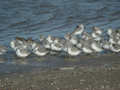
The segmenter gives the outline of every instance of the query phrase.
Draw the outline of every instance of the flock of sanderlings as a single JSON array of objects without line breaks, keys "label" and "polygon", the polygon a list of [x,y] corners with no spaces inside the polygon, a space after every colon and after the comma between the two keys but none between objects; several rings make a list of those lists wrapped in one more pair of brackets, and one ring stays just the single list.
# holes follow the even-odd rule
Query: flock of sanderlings
[{"label": "flock of sanderlings", "polygon": [[[10,42],[10,46],[15,52],[18,57],[20,57],[24,58],[28,56],[32,53],[38,56],[44,56],[48,54],[59,54],[63,52],[68,55],[71,56],[77,56],[83,53],[84,54],[88,55],[100,53],[104,51],[109,51],[115,53],[119,53],[120,51],[120,30],[116,30],[108,29],[106,32],[105,31],[103,36],[103,30],[97,27],[93,27],[91,33],[86,32],[83,24],[79,24],[74,30],[73,32],[69,32],[64,35],[64,38],[56,37],[49,35],[46,37],[42,35],[40,35],[39,41],[34,40],[31,38],[26,39],[21,37],[17,37],[13,40]],[[2,55],[6,53],[8,51],[7,47],[1,45],[0,48],[0,55]]]}]

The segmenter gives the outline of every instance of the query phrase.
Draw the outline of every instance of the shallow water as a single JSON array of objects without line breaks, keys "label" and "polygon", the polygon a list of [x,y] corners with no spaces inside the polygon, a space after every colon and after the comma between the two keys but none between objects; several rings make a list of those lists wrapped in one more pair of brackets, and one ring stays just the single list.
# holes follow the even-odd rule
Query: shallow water
[{"label": "shallow water", "polygon": [[[1,0],[0,3],[0,44],[4,45],[9,46],[9,42],[17,36],[21,36],[26,38],[29,37],[33,37],[34,39],[38,39],[40,34],[46,35],[50,34],[54,36],[64,37],[62,36],[67,32],[71,32],[76,26],[77,25],[81,23],[85,25],[86,27],[86,31],[90,32],[90,31],[93,26],[97,26],[104,30],[104,31],[108,29],[108,28],[112,28],[115,29],[120,28],[119,24],[120,22],[120,1],[118,0],[108,0],[110,1],[104,0],[55,0]],[[23,59],[17,58],[10,48],[9,47],[9,52],[4,56],[0,56],[0,61],[2,69],[0,69],[0,72],[7,72],[8,68],[5,66],[10,66],[10,72],[17,70],[18,72],[18,69],[14,67],[19,66],[22,68],[21,71],[30,66],[30,68],[35,67],[49,67],[49,68],[61,66],[78,65],[80,65],[84,63],[92,64],[92,62],[88,60],[89,61],[84,62],[84,61],[75,62],[71,62],[65,61],[69,58],[66,58],[59,56],[53,56],[41,57],[31,56],[26,59]],[[74,60],[76,59],[72,58],[70,58],[69,59]]]}]

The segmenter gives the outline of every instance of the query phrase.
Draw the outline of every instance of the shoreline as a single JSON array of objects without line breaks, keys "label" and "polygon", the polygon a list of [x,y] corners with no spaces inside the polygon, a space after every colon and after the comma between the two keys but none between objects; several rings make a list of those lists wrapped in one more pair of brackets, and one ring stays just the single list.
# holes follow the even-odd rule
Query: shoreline
[{"label": "shoreline", "polygon": [[[110,54],[112,55],[105,55],[101,57],[96,57],[92,58],[92,60],[88,62],[91,58],[82,56],[80,57],[87,60],[73,61],[70,63],[76,62],[80,62],[76,65],[67,65],[62,67],[50,68],[42,68],[38,67],[28,68],[28,71],[27,71],[27,68],[23,68],[20,72],[19,69],[13,72],[5,73],[2,75],[0,75],[0,90],[94,90],[119,90],[120,88],[120,59],[119,61],[120,56],[115,54]],[[80,63],[81,61],[81,64],[78,64]]]}]

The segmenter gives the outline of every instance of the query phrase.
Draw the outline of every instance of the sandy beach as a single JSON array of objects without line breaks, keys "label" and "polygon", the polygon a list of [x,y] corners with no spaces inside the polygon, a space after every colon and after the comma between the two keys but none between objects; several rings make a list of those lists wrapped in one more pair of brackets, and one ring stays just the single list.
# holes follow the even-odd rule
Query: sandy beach
[{"label": "sandy beach", "polygon": [[[87,56],[80,56],[79,59],[80,60],[70,61],[72,63],[77,62],[80,64],[72,65],[66,65],[58,67],[52,68],[47,68],[35,67],[20,69],[21,67],[15,66],[19,68],[16,71],[12,72],[5,72],[0,75],[0,90],[120,90],[120,56],[116,54],[106,54],[108,55],[98,56],[93,56],[95,57]],[[67,58],[65,58],[65,60],[66,62]],[[69,58],[68,57],[68,62],[69,62]],[[73,58],[71,57],[70,57],[71,59]],[[9,65],[8,68],[10,67]],[[80,63],[81,61],[81,65]],[[7,65],[6,66],[7,68]]]}]

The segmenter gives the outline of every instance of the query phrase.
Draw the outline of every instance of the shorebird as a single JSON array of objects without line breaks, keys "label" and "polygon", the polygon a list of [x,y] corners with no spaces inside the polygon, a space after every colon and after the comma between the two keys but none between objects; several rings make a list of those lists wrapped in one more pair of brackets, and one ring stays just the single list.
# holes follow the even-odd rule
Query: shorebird
[{"label": "shorebird", "polygon": [[45,39],[42,43],[43,47],[47,49],[51,49],[51,43],[50,43],[46,40]]},{"label": "shorebird", "polygon": [[17,48],[16,51],[16,55],[19,57],[24,58],[30,55],[32,53],[30,51],[24,48]]},{"label": "shorebird", "polygon": [[64,39],[59,37],[58,37],[54,37],[54,39],[53,43],[59,43]]},{"label": "shorebird", "polygon": [[96,41],[100,41],[102,39],[101,35],[100,35],[96,33],[92,33],[92,38]]},{"label": "shorebird", "polygon": [[115,30],[109,29],[107,31],[107,35],[112,38],[116,36],[116,38],[120,39],[119,38],[119,32],[120,34],[119,30]]},{"label": "shorebird", "polygon": [[115,36],[111,37],[109,37],[109,42],[112,44],[117,44],[118,43],[119,45],[119,39]]},{"label": "shorebird", "polygon": [[117,42],[118,45],[120,45],[120,38]]},{"label": "shorebird", "polygon": [[110,44],[110,49],[111,51],[116,53],[120,52],[120,45],[116,44]]},{"label": "shorebird", "polygon": [[65,42],[64,39],[56,37],[55,38],[52,44],[51,45],[51,50],[58,51],[62,51],[63,49],[63,43]]},{"label": "shorebird", "polygon": [[74,35],[81,35],[83,33],[84,29],[84,25],[83,24],[79,24],[71,34]]},{"label": "shorebird", "polygon": [[52,43],[51,46],[51,50],[58,51],[62,51],[63,49],[63,45],[62,45],[59,43]]},{"label": "shorebird", "polygon": [[83,39],[79,39],[77,44],[76,45],[77,48],[81,49],[83,45],[84,41]]},{"label": "shorebird", "polygon": [[26,39],[22,37],[15,37],[15,41],[16,40],[20,43],[24,43],[22,42],[26,41]]},{"label": "shorebird", "polygon": [[88,54],[92,54],[94,52],[92,48],[91,49],[91,44],[92,44],[91,40],[84,40],[83,44],[81,50],[82,48],[83,53]]},{"label": "shorebird", "polygon": [[117,33],[117,35],[120,39],[120,29],[117,29],[116,31]]},{"label": "shorebird", "polygon": [[91,34],[92,39],[91,40],[91,47],[94,51],[94,53],[98,53],[103,51],[102,42],[101,44],[102,40],[104,40],[102,36],[102,30],[99,28],[95,26],[94,28],[93,26],[93,32]]},{"label": "shorebird", "polygon": [[88,32],[83,32],[81,39],[86,40],[90,40],[92,38]]},{"label": "shorebird", "polygon": [[102,30],[99,28],[95,26],[93,28],[93,32],[97,34],[102,35]]},{"label": "shorebird", "polygon": [[48,54],[48,50],[38,43],[37,44],[33,50],[33,53],[37,55],[38,56],[44,56]]},{"label": "shorebird", "polygon": [[107,34],[109,38],[108,40],[109,44],[109,50],[116,53],[119,52],[120,52],[120,40],[119,31],[117,30],[108,29],[107,32]]},{"label": "shorebird", "polygon": [[107,33],[109,38],[109,42],[112,44],[119,44],[120,37],[117,35],[119,33],[114,30],[114,32],[112,29],[108,29]]},{"label": "shorebird", "polygon": [[26,48],[27,47],[26,42],[26,40],[25,39],[20,37],[16,37],[14,41],[13,39],[10,43],[11,48],[15,50],[18,48]]},{"label": "shorebird", "polygon": [[82,48],[82,43],[80,42],[78,43],[77,43],[76,47],[80,49]]},{"label": "shorebird", "polygon": [[50,43],[53,43],[54,39],[54,37],[50,35],[47,35],[49,36],[45,39]]},{"label": "shorebird", "polygon": [[108,50],[110,49],[110,45],[111,43],[107,40],[102,40],[102,45],[103,49]]},{"label": "shorebird", "polygon": [[48,35],[48,36],[44,41],[43,39],[43,43],[42,41],[44,47],[48,49],[51,49],[51,44],[54,43],[55,37],[54,37],[50,35]]},{"label": "shorebird", "polygon": [[7,47],[0,45],[0,55],[2,55],[6,53],[7,51]]},{"label": "shorebird", "polygon": [[112,29],[108,29],[107,32],[107,33],[109,36],[110,37],[114,35],[115,35],[115,34]]},{"label": "shorebird", "polygon": [[40,36],[40,40],[39,38],[40,42],[43,42],[45,40],[45,36],[41,35]]},{"label": "shorebird", "polygon": [[48,42],[48,40],[44,40],[42,43],[43,47],[47,49],[51,49],[51,43]]},{"label": "shorebird", "polygon": [[71,36],[71,32],[70,34],[69,32],[64,35],[65,40],[70,40]]},{"label": "shorebird", "polygon": [[93,40],[91,44],[91,48],[93,49],[95,53],[98,53],[103,51],[102,44],[101,42],[96,42],[98,41]]},{"label": "shorebird", "polygon": [[70,33],[66,33],[68,34],[65,34],[64,38],[66,39],[64,40],[67,40],[73,44],[74,45],[76,45],[78,43],[78,39],[77,36]]},{"label": "shorebird", "polygon": [[27,48],[32,51],[36,46],[37,44],[38,43],[31,38],[28,38],[26,41],[27,44]]},{"label": "shorebird", "polygon": [[101,29],[97,27],[93,27],[93,32],[91,34],[92,38],[96,41],[100,41],[102,38],[102,30]]},{"label": "shorebird", "polygon": [[68,40],[74,45],[76,45],[78,42],[78,38],[75,36],[70,36],[72,37]]},{"label": "shorebird", "polygon": [[70,43],[69,43],[67,47],[67,53],[71,56],[78,56],[81,52],[81,50],[74,46]]}]

